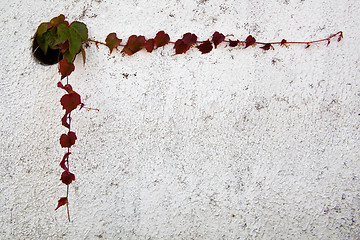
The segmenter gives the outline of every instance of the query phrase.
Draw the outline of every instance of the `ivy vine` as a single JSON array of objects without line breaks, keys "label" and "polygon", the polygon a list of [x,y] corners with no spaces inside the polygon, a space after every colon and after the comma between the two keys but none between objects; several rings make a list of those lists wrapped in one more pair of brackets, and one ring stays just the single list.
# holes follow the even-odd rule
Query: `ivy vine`
[{"label": "ivy vine", "polygon": [[[87,26],[83,22],[75,21],[70,24],[65,19],[63,14],[53,18],[48,22],[44,22],[39,25],[34,36],[33,47],[33,55],[43,64],[50,65],[59,63],[59,72],[61,76],[57,86],[67,92],[59,99],[65,113],[61,120],[62,125],[67,129],[67,132],[62,134],[59,140],[61,147],[66,149],[59,166],[63,169],[60,179],[67,187],[66,196],[59,199],[55,211],[62,206],[66,205],[68,219],[70,222],[69,203],[69,185],[75,180],[75,176],[70,170],[69,163],[70,149],[75,143],[77,139],[76,133],[71,129],[71,114],[73,110],[84,108],[80,95],[74,90],[68,81],[68,77],[75,69],[74,60],[79,53],[81,53],[85,65],[86,57],[84,47],[92,43],[97,46],[102,45],[106,46],[111,54],[115,51],[121,51],[125,55],[132,55],[139,51],[144,50],[150,53],[155,50],[168,44],[172,44],[176,55],[185,53],[190,49],[194,47],[198,49],[202,54],[206,54],[217,48],[222,42],[226,43],[229,47],[245,49],[251,46],[257,46],[265,51],[274,50],[274,46],[288,47],[295,44],[303,45],[308,48],[312,45],[324,42],[328,45],[334,38],[339,42],[343,37],[342,30],[323,39],[308,41],[287,41],[285,38],[280,41],[270,42],[259,42],[251,34],[244,40],[237,39],[232,35],[225,35],[219,32],[215,32],[209,39],[200,42],[194,33],[185,33],[182,37],[174,42],[170,41],[170,36],[163,31],[159,31],[154,38],[147,39],[143,36],[139,35],[132,35],[127,39],[126,44],[123,44],[123,39],[119,39],[116,33],[109,33],[104,42],[89,38]],[[66,84],[61,82],[66,78]]]}]

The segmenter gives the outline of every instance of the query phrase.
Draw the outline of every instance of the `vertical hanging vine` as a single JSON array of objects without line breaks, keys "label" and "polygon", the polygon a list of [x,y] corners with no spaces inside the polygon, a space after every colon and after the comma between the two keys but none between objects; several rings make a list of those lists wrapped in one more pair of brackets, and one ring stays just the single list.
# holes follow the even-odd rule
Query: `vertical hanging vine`
[{"label": "vertical hanging vine", "polygon": [[[60,103],[65,111],[64,115],[61,120],[62,126],[67,127],[67,132],[61,135],[59,140],[61,147],[66,149],[63,157],[60,163],[60,166],[63,170],[60,179],[66,186],[66,196],[59,199],[58,204],[55,210],[64,205],[66,205],[69,222],[70,221],[69,202],[69,186],[75,179],[75,175],[70,170],[69,160],[71,147],[75,144],[77,137],[75,133],[71,128],[71,112],[80,106],[80,110],[83,106],[80,95],[74,91],[68,80],[68,76],[76,69],[73,63],[78,52],[82,52],[83,58],[85,63],[85,52],[82,46],[83,42],[88,39],[88,31],[85,24],[76,21],[70,24],[65,20],[65,16],[61,14],[60,16],[54,18],[49,22],[41,23],[36,32],[33,47],[34,55],[40,60],[44,59],[43,64],[50,64],[59,62],[59,71],[61,75],[61,78],[57,85],[60,88],[67,92],[60,98]],[[65,86],[61,81],[66,77],[66,82]]]},{"label": "vertical hanging vine", "polygon": [[[258,46],[265,51],[274,50],[274,46],[288,47],[293,44],[304,45],[307,50],[311,45],[315,45],[324,42],[329,45],[332,39],[336,37],[338,42],[343,38],[343,33],[340,31],[326,38],[310,41],[288,41],[284,39],[280,41],[270,42],[258,42],[252,35],[248,35],[245,40],[234,39],[233,35],[225,35],[216,31],[209,39],[200,42],[194,33],[185,33],[181,39],[171,42],[169,35],[163,31],[159,31],[154,38],[147,39],[143,36],[131,35],[127,40],[126,44],[122,44],[122,39],[117,38],[116,33],[110,33],[103,42],[88,38],[88,30],[85,24],[77,21],[70,23],[65,20],[65,16],[61,14],[47,22],[41,23],[37,29],[34,37],[33,46],[33,55],[42,63],[48,65],[59,63],[59,71],[61,78],[57,86],[67,92],[61,97],[60,102],[65,112],[61,120],[62,125],[68,130],[60,136],[60,146],[66,150],[59,166],[63,169],[60,179],[66,186],[66,196],[59,199],[55,211],[62,206],[66,205],[68,219],[70,222],[69,203],[69,185],[75,180],[75,176],[70,170],[69,158],[71,154],[71,147],[75,144],[77,137],[75,133],[71,128],[72,121],[71,114],[75,109],[84,107],[79,94],[75,92],[69,83],[68,76],[75,70],[74,61],[76,56],[81,52],[83,59],[85,65],[85,52],[82,44],[94,43],[98,48],[98,45],[104,45],[109,49],[110,54],[122,47],[121,53],[130,56],[143,49],[150,53],[154,50],[168,44],[172,44],[175,51],[175,55],[185,53],[190,49],[195,47],[203,54],[207,54],[224,42],[230,47],[237,47],[245,49],[251,46]],[[61,83],[66,77],[66,84]]]}]

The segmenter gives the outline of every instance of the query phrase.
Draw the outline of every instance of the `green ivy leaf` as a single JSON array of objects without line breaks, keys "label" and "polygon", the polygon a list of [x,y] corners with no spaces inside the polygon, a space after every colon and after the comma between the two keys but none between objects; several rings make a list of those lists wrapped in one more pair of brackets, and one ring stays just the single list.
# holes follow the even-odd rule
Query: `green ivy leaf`
[{"label": "green ivy leaf", "polygon": [[38,28],[37,32],[37,36],[41,37],[46,31],[47,33],[47,31],[51,26],[52,25],[47,22],[44,22],[43,24],[42,22]]},{"label": "green ivy leaf", "polygon": [[70,39],[70,33],[69,28],[66,24],[62,23],[57,26],[57,38],[55,44],[63,43],[67,40]]},{"label": "green ivy leaf", "polygon": [[65,19],[65,16],[62,14],[61,14],[57,17],[55,17],[52,19],[50,21],[51,24],[56,27],[57,26],[62,23],[64,23]]},{"label": "green ivy leaf", "polygon": [[69,52],[69,50],[68,50],[63,54],[63,58],[64,58],[70,63],[72,63],[74,59],[76,54],[74,55]]},{"label": "green ivy leaf", "polygon": [[56,38],[56,33],[53,31],[49,31],[44,33],[40,36],[36,36],[38,37],[36,39],[39,45],[39,46],[44,53],[46,55],[49,47],[53,48],[57,48],[54,45]]},{"label": "green ivy leaf", "polygon": [[88,30],[85,24],[80,22],[75,21],[75,22],[72,23],[69,28],[70,37],[69,42],[69,50],[72,55],[76,55],[81,49],[82,42],[87,40],[88,36]]}]

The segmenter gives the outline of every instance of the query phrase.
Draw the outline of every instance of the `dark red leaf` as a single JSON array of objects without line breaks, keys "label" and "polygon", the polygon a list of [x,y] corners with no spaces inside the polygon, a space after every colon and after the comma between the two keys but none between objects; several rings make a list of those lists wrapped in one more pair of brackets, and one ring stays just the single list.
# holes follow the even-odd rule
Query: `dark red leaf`
[{"label": "dark red leaf", "polygon": [[69,93],[71,92],[75,92],[72,90],[72,86],[70,84],[66,84],[65,87],[60,81],[57,83],[57,87],[61,88],[62,89],[63,89]]},{"label": "dark red leaf", "polygon": [[265,43],[267,44],[263,44],[265,45],[259,48],[262,48],[263,50],[267,50],[266,51],[270,49],[270,48],[273,49],[273,46],[269,43]]},{"label": "dark red leaf", "polygon": [[129,37],[128,41],[124,47],[122,51],[122,52],[128,54],[126,55],[131,55],[139,51],[143,48],[145,47],[145,43],[146,41],[144,36],[139,36],[133,35]]},{"label": "dark red leaf", "polygon": [[190,46],[190,45],[183,43],[185,42],[181,39],[179,39],[175,42],[174,47],[176,54],[182,54],[189,50]]},{"label": "dark red leaf", "polygon": [[212,43],[208,40],[206,41],[205,41],[201,44],[198,46],[197,47],[202,53],[203,54],[209,53],[213,48]]},{"label": "dark red leaf", "polygon": [[56,210],[60,207],[68,203],[67,197],[63,197],[58,200],[58,204],[55,210]]},{"label": "dark red leaf", "polygon": [[60,43],[58,44],[60,51],[61,54],[64,54],[69,48],[69,42],[67,41],[63,42],[65,43]]},{"label": "dark red leaf", "polygon": [[68,134],[62,134],[60,138],[60,143],[63,148],[69,148],[73,145],[74,145],[77,138],[75,133],[71,131],[69,131]]},{"label": "dark red leaf", "polygon": [[246,38],[245,43],[245,48],[246,48],[256,43],[256,39],[251,35],[250,35]]},{"label": "dark red leaf", "polygon": [[161,47],[169,43],[170,39],[169,35],[167,34],[163,31],[159,31],[156,35],[154,39],[155,43],[155,44],[157,47]]},{"label": "dark red leaf", "polygon": [[180,54],[184,53],[190,49],[190,47],[197,42],[197,37],[195,34],[187,33],[185,34],[184,34],[182,39],[178,39],[175,43],[174,47],[176,54]]},{"label": "dark red leaf", "polygon": [[212,42],[214,43],[215,47],[216,49],[218,45],[225,40],[225,36],[221,33],[217,32],[215,32],[212,37]]},{"label": "dark red leaf", "polygon": [[306,49],[310,47],[310,44],[308,43],[305,48]]},{"label": "dark red leaf", "polygon": [[69,113],[67,111],[63,117],[62,117],[61,121],[63,126],[69,129],[70,129],[70,124],[67,122]]},{"label": "dark red leaf", "polygon": [[117,49],[118,46],[120,46],[120,44],[122,41],[122,39],[118,39],[116,33],[110,33],[107,37],[105,41],[106,42],[106,46],[110,49],[110,53],[112,53],[113,49]]},{"label": "dark red leaf", "polygon": [[75,69],[75,67],[73,63],[69,63],[64,57],[59,63],[60,67],[59,66],[59,71],[61,74],[61,79],[65,78],[66,77],[72,73]]},{"label": "dark red leaf", "polygon": [[64,171],[61,175],[60,181],[61,180],[64,184],[68,185],[72,183],[71,182],[75,180],[75,175],[72,173],[68,171]]},{"label": "dark red leaf", "polygon": [[153,51],[155,43],[155,40],[153,39],[148,39],[145,44],[145,48],[147,51],[148,52],[152,53],[151,52]]},{"label": "dark red leaf", "polygon": [[238,40],[230,40],[229,42],[229,46],[231,47],[235,47],[238,46],[238,45],[240,41]]},{"label": "dark red leaf", "polygon": [[61,162],[60,163],[60,167],[66,171],[70,171],[69,170],[66,165],[67,164],[65,164],[68,157],[68,156],[72,153],[69,152],[65,153],[65,154]]},{"label": "dark red leaf", "polygon": [[197,40],[197,36],[195,34],[189,33],[185,33],[187,34],[184,34],[182,39],[185,44],[190,45],[190,47],[194,44],[195,44]]},{"label": "dark red leaf", "polygon": [[287,40],[283,39],[282,40],[280,44],[280,46],[282,46],[286,44],[287,42]]},{"label": "dark red leaf", "polygon": [[63,96],[60,101],[61,104],[66,111],[68,113],[77,108],[77,106],[81,104],[81,98],[79,94],[73,91],[67,91],[71,93],[69,93],[64,95]]}]

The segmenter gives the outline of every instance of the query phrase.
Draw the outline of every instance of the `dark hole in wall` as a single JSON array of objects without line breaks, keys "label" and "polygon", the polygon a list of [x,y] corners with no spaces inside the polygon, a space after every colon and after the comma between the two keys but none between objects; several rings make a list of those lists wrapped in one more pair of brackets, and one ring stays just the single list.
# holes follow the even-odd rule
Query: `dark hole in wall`
[{"label": "dark hole in wall", "polygon": [[39,46],[35,37],[34,36],[32,47],[32,51],[33,55],[41,64],[46,65],[52,65],[58,63],[63,57],[63,55],[61,54],[59,49],[51,49],[49,48],[46,55],[44,53]]}]

